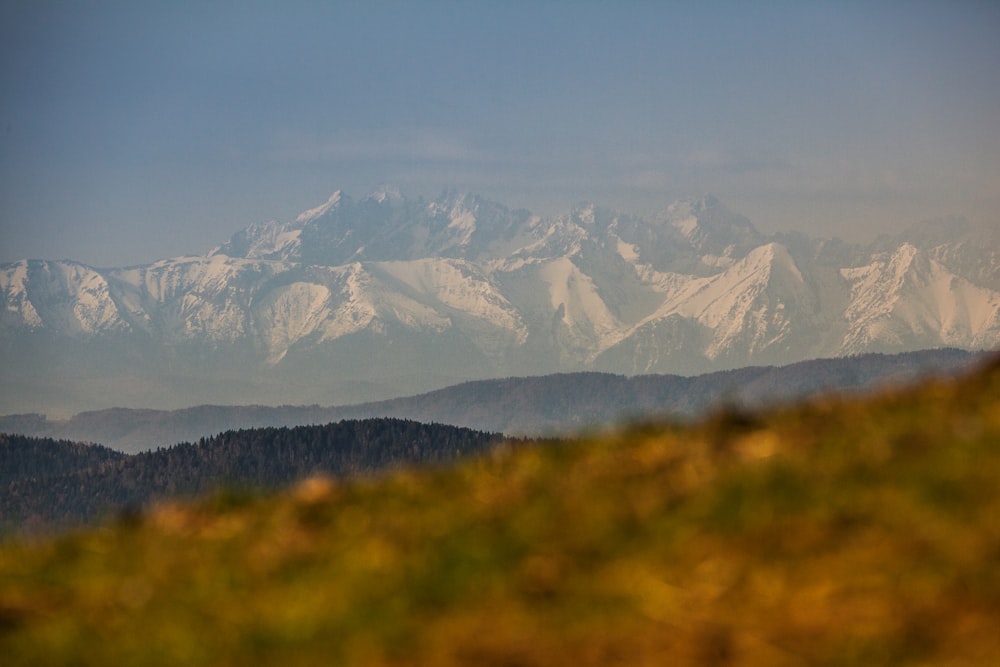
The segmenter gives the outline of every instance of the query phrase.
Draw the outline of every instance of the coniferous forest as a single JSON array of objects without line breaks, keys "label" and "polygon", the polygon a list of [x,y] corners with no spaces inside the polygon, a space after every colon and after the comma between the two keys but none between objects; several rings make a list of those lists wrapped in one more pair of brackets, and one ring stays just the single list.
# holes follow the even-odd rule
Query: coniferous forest
[{"label": "coniferous forest", "polygon": [[276,489],[311,475],[360,476],[403,465],[447,462],[488,449],[500,443],[502,436],[463,428],[397,419],[346,420],[322,425],[228,431],[212,437],[130,456],[101,446],[0,434],[0,524],[6,533],[23,531],[30,534],[90,523],[117,514],[135,512],[156,501],[197,495],[222,490],[243,491]]}]

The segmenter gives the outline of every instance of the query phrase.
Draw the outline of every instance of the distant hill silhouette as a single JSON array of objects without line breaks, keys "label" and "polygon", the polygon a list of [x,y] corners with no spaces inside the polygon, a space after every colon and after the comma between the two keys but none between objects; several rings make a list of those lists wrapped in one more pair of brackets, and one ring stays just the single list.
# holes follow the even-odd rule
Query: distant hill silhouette
[{"label": "distant hill silhouette", "polygon": [[480,430],[527,436],[561,434],[618,423],[629,419],[654,417],[693,418],[724,403],[751,409],[796,400],[819,393],[865,391],[880,386],[910,382],[928,374],[949,375],[982,361],[986,355],[951,348],[889,355],[873,354],[801,362],[789,365],[752,367],[693,376],[667,375],[627,376],[592,372],[474,381],[411,397],[346,406],[200,406],[172,411],[118,408],[81,413],[65,421],[51,421],[40,415],[14,415],[0,418],[0,431],[77,441],[96,442],[130,453],[194,440],[232,429],[325,423],[345,419],[393,417],[456,425]]}]

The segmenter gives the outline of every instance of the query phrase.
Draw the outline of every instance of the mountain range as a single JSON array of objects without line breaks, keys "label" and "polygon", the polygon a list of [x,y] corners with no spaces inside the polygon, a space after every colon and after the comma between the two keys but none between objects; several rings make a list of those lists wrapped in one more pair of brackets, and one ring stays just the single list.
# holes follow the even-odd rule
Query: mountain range
[{"label": "mountain range", "polygon": [[340,192],[291,221],[254,223],[202,256],[177,257],[139,266],[99,269],[73,261],[26,260],[0,265],[0,364],[0,412],[44,410],[67,413],[116,405],[170,408],[206,403],[343,404],[423,392],[472,379],[587,371],[622,374],[695,373],[873,352],[893,353],[928,348],[994,349],[1000,346],[1000,241],[997,228],[954,219],[923,224],[863,246],[794,233],[766,235],[714,197],[677,201],[649,219],[582,205],[562,216],[541,217],[468,194],[448,192],[430,201],[385,188],[358,200]]}]

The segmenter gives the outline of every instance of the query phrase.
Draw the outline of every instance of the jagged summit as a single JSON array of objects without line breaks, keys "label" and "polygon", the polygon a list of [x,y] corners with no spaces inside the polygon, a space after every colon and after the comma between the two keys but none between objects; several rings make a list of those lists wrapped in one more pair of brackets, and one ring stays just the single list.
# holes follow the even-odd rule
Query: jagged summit
[{"label": "jagged summit", "polygon": [[386,184],[382,184],[366,197],[379,203],[398,203],[404,199],[403,195],[397,186]]},{"label": "jagged summit", "polygon": [[72,411],[115,404],[186,405],[197,403],[338,403],[415,393],[465,379],[594,369],[622,373],[693,373],[754,364],[775,364],[870,351],[891,352],[945,346],[973,349],[1000,347],[1000,243],[992,243],[989,228],[932,225],[865,247],[792,235],[763,236],[750,222],[711,196],[672,203],[651,220],[586,204],[554,218],[536,216],[469,193],[446,191],[428,202],[385,187],[357,200],[340,191],[291,220],[252,224],[203,257],[184,257],[121,269],[95,269],[72,262],[23,261],[0,266],[3,382],[0,411],[38,410],[37,396],[67,395],[63,408]]},{"label": "jagged summit", "polygon": [[430,202],[408,199],[393,186],[385,186],[357,201],[337,190],[324,204],[304,212],[290,223],[271,222],[252,225],[234,235],[230,241],[215,249],[211,253],[248,258],[275,259],[321,265],[336,265],[352,261],[395,261],[445,256],[474,258],[505,255],[511,248],[509,242],[520,233],[531,216],[524,211],[512,212],[502,205],[473,194],[446,191]]},{"label": "jagged summit", "polygon": [[742,256],[751,248],[762,243],[764,239],[747,218],[733,213],[720,201],[712,195],[707,195],[697,199],[683,200],[670,204],[661,215],[662,221],[672,227],[698,252],[732,256]]},{"label": "jagged summit", "polygon": [[338,190],[331,195],[325,203],[315,208],[305,211],[297,216],[296,222],[301,223],[307,223],[325,215],[334,207],[340,203],[342,196],[342,192]]}]

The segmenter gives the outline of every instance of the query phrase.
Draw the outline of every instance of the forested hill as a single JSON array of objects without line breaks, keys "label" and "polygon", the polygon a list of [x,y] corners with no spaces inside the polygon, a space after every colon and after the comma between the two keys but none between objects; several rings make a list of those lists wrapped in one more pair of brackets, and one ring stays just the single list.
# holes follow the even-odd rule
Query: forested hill
[{"label": "forested hill", "polygon": [[103,446],[45,438],[38,438],[0,433],[0,490],[13,482],[29,479],[59,476],[126,458],[125,454]]},{"label": "forested hill", "polygon": [[122,509],[137,510],[156,500],[201,494],[220,489],[275,489],[319,472],[336,476],[362,475],[406,464],[445,462],[489,449],[499,443],[504,436],[457,427],[385,418],[343,421],[321,425],[229,431],[210,438],[133,455],[122,454],[100,446],[0,435],[0,461],[4,487],[0,487],[0,527],[6,532],[22,530],[35,532],[92,522]]}]

